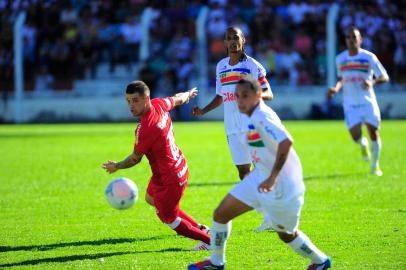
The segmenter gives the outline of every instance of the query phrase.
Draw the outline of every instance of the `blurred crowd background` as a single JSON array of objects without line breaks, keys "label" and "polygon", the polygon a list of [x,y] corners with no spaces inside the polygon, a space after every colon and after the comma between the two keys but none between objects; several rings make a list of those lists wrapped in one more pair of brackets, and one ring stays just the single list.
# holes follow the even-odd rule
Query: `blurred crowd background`
[{"label": "blurred crowd background", "polygon": [[[203,5],[209,8],[207,27],[210,86],[214,87],[215,67],[217,61],[226,56],[223,40],[226,28],[231,25],[238,25],[245,33],[247,53],[261,62],[266,69],[272,86],[283,85],[299,86],[308,85],[326,85],[326,18],[329,7],[334,3],[340,4],[340,13],[337,26],[338,42],[338,51],[345,50],[343,30],[355,24],[362,31],[364,48],[375,53],[387,70],[391,78],[391,83],[406,83],[406,3],[402,1],[376,0],[370,1],[329,1],[313,0],[305,1],[259,0],[160,1],[126,0],[115,1],[111,0],[0,0],[0,90],[13,91],[13,25],[19,12],[25,9],[27,16],[23,32],[24,40],[24,65],[25,89],[34,91],[49,90],[68,90],[74,88],[74,82],[80,80],[96,80],[105,75],[121,77],[122,71],[135,79],[139,78],[147,82],[155,94],[158,89],[169,94],[185,88],[195,78],[198,68],[196,50],[196,18]],[[153,9],[153,22],[150,29],[150,58],[140,62],[139,51],[141,36],[140,17],[146,6]]]}]

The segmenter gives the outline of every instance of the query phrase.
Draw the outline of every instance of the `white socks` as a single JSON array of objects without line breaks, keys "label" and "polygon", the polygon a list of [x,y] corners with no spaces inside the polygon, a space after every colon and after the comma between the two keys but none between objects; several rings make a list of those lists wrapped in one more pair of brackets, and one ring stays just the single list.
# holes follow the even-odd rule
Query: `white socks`
[{"label": "white socks", "polygon": [[168,224],[167,224],[171,229],[175,230],[180,224],[182,220],[180,217],[177,217],[172,223]]},{"label": "white socks", "polygon": [[372,159],[372,167],[380,166],[379,165],[379,159],[382,146],[382,143],[380,137],[378,137],[376,141],[371,141]]},{"label": "white socks", "polygon": [[364,147],[368,147],[369,143],[368,144],[368,139],[366,137],[362,137],[355,142],[357,143]]},{"label": "white socks", "polygon": [[297,253],[304,257],[308,258],[312,260],[312,263],[319,264],[325,262],[328,257],[314,245],[311,241],[303,232],[299,231],[298,230],[298,235],[292,242],[288,243],[287,244]]},{"label": "white socks", "polygon": [[226,242],[230,234],[231,230],[231,221],[226,224],[217,223],[214,220],[210,229],[211,237],[210,245],[211,251],[211,255],[210,259],[213,264],[216,265],[224,265],[225,263],[225,252]]}]

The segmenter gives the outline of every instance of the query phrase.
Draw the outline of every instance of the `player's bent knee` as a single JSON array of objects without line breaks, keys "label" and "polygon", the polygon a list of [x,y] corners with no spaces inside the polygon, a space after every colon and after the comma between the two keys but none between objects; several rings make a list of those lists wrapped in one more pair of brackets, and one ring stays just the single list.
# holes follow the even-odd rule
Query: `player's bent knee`
[{"label": "player's bent knee", "polygon": [[292,242],[297,236],[298,234],[296,230],[293,234],[288,233],[284,232],[277,232],[279,237],[283,242],[288,243]]},{"label": "player's bent knee", "polygon": [[176,213],[161,213],[157,212],[157,214],[159,218],[163,223],[168,224],[168,225],[173,223],[177,220],[179,220],[179,224],[181,220]]},{"label": "player's bent knee", "polygon": [[213,216],[213,220],[219,223],[225,224],[230,221],[231,220],[229,220],[225,217],[225,213],[224,213],[222,208],[221,207],[217,207],[214,211]]}]

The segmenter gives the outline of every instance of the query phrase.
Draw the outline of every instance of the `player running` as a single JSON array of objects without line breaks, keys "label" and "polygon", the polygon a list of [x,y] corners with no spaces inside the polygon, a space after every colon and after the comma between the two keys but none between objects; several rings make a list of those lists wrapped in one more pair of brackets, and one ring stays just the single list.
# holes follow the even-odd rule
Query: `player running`
[{"label": "player running", "polygon": [[171,118],[169,112],[175,107],[188,102],[190,98],[194,98],[198,92],[195,88],[186,92],[179,93],[172,97],[150,99],[150,91],[147,85],[142,81],[134,81],[127,85],[126,92],[126,97],[129,108],[133,116],[139,117],[140,121],[136,129],[136,138],[134,148],[131,154],[126,158],[120,162],[108,161],[101,166],[109,173],[113,173],[120,169],[126,169],[132,167],[140,162],[144,154],[149,161],[152,172],[152,176],[148,186],[145,198],[148,203],[155,207],[159,219],[179,234],[189,238],[202,241],[192,250],[208,249],[210,238],[206,227],[198,223],[186,213],[180,209],[179,204],[188,182],[189,173],[186,159],[176,144],[174,134]]},{"label": "player running", "polygon": [[[261,86],[263,99],[272,100],[273,96],[270,86],[266,78],[266,71],[261,64],[251,57],[246,54],[244,46],[245,42],[245,38],[243,33],[240,28],[234,26],[227,29],[224,42],[229,56],[219,61],[216,68],[216,95],[211,102],[203,108],[195,107],[193,110],[193,116],[201,116],[209,112],[224,103],[224,124],[229,148],[233,161],[237,168],[239,173],[239,178],[242,179],[249,173],[251,166],[251,161],[248,148],[245,143],[245,134],[247,131],[247,126],[243,124],[245,116],[239,112],[235,95],[235,86],[240,79],[247,76],[257,79]],[[266,215],[264,222],[256,231],[262,231],[269,228]]]},{"label": "player running", "polygon": [[346,123],[353,140],[361,146],[361,152],[364,160],[370,161],[370,152],[367,138],[362,136],[362,123],[366,125],[371,141],[372,156],[371,173],[380,176],[383,174],[379,164],[379,158],[382,146],[379,131],[380,124],[381,120],[379,107],[376,98],[373,87],[374,85],[389,81],[389,77],[385,69],[374,54],[361,48],[362,40],[360,32],[357,28],[353,27],[346,32],[346,45],[348,50],[345,50],[336,57],[337,72],[338,78],[335,86],[329,88],[327,95],[331,99],[333,95],[343,89],[343,105]]},{"label": "player running", "polygon": [[255,168],[229,192],[214,212],[211,230],[211,259],[189,265],[187,269],[192,270],[212,269],[225,269],[225,253],[226,243],[231,231],[231,220],[246,212],[260,207],[269,215],[272,227],[278,234],[280,239],[298,254],[311,260],[311,264],[307,269],[312,270],[323,270],[331,267],[331,261],[328,256],[318,249],[304,233],[298,230],[299,219],[304,199],[305,187],[303,181],[301,161],[292,146],[293,140],[274,111],[261,100],[261,88],[257,81],[251,78],[242,78],[236,86],[236,97],[240,111],[249,117],[248,129],[246,139]]}]

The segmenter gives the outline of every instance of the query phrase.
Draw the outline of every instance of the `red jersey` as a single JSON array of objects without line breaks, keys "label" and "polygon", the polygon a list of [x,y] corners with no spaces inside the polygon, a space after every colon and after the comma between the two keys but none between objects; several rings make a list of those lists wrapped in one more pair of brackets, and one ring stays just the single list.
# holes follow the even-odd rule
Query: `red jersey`
[{"label": "red jersey", "polygon": [[174,108],[174,100],[169,96],[168,98],[156,98],[151,100],[152,106],[141,118],[136,130],[136,140],[134,148],[139,153],[145,154],[149,161],[153,176],[151,180],[160,185],[167,185],[185,181],[187,179],[188,169],[185,158],[175,142],[173,127],[169,111]]}]

